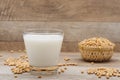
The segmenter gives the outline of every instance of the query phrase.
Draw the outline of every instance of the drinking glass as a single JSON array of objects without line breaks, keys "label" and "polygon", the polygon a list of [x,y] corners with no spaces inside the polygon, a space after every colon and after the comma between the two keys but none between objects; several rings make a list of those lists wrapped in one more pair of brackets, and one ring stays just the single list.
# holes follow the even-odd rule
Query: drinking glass
[{"label": "drinking glass", "polygon": [[26,51],[27,53],[30,66],[34,67],[34,69],[47,70],[45,69],[50,70],[52,71],[52,69],[56,71],[57,70],[57,66],[59,58],[59,55],[61,51],[62,41],[63,43],[63,37],[64,35],[62,30],[58,29],[29,29],[25,31],[23,35],[23,37],[25,45]]}]

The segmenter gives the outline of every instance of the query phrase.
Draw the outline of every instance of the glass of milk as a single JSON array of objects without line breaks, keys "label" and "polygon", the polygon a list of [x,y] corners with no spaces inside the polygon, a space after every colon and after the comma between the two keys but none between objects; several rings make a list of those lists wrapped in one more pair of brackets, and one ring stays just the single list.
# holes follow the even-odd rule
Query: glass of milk
[{"label": "glass of milk", "polygon": [[25,45],[25,46],[27,53],[30,65],[34,67],[43,68],[53,67],[57,65],[58,64],[59,56],[60,53],[63,40],[63,32],[61,30],[57,29],[40,29],[34,30],[36,29],[29,29],[31,30],[26,30],[28,31],[24,32],[23,37]]}]

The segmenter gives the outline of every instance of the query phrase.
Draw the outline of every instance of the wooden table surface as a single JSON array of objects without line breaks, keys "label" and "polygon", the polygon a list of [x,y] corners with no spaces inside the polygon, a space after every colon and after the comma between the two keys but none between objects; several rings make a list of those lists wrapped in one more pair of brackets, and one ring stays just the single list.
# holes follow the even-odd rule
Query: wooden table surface
[{"label": "wooden table surface", "polygon": [[[48,76],[42,75],[42,78],[38,78],[38,76],[37,75],[33,75],[30,73],[25,73],[17,75],[19,77],[15,78],[14,79],[14,75],[11,71],[9,66],[6,66],[3,64],[5,59],[6,59],[11,56],[14,57],[20,56],[21,55],[26,53],[22,52],[17,52],[11,53],[7,51],[0,51],[0,55],[1,53],[2,57],[0,57],[0,80],[41,80],[39,79],[44,80],[106,80],[106,78],[104,77],[98,79],[95,75],[89,75],[86,73],[88,68],[93,67],[111,67],[120,68],[120,55],[119,53],[115,53],[112,58],[109,62],[99,63],[94,63],[94,64],[93,66],[90,62],[86,62],[81,59],[83,58],[81,58],[79,53],[74,53],[62,52],[60,56],[60,62],[58,63],[62,63],[66,62],[64,60],[65,57],[68,57],[72,60],[68,61],[71,63],[72,62],[78,63],[78,66],[71,66],[67,67],[67,70],[63,73],[61,74],[47,75]],[[108,80],[120,80],[120,77],[112,77]],[[81,71],[84,71],[84,74],[81,74]]]}]

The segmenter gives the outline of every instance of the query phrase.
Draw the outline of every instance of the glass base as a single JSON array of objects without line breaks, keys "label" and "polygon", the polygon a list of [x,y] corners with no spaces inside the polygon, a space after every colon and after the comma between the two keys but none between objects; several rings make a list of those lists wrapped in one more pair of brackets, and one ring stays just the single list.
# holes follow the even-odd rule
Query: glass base
[{"label": "glass base", "polygon": [[32,66],[32,70],[29,72],[33,75],[50,75],[57,74],[58,67],[57,66],[45,67],[38,67]]}]

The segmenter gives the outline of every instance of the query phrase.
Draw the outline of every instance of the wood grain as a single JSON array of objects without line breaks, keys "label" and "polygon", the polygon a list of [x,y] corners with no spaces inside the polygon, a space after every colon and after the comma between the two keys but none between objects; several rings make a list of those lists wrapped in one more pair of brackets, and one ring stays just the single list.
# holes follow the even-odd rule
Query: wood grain
[{"label": "wood grain", "polygon": [[0,0],[0,20],[4,20],[21,21],[25,20],[30,21],[102,21],[119,22],[120,20],[120,0]]},{"label": "wood grain", "polygon": [[[116,48],[115,51],[120,51],[120,36],[119,38],[120,30],[120,23],[101,22],[42,22],[26,21],[0,21],[0,42],[6,42],[5,44],[1,44],[1,50],[14,49],[24,49],[24,45],[19,43],[20,42],[23,42],[23,38],[22,37],[24,30],[28,29],[29,28],[35,28],[39,29],[43,28],[48,29],[48,28],[53,29],[58,28],[56,29],[60,29],[64,31],[64,39],[62,51],[69,51],[75,52],[73,51],[78,51],[78,45],[77,47],[78,42],[79,42],[87,38],[94,37],[103,37],[107,38],[116,44]],[[19,42],[18,43],[18,45],[17,43],[13,45],[11,45],[12,42]],[[4,46],[8,46],[7,48]],[[10,42],[11,42],[10,45],[9,42]]]},{"label": "wood grain", "polygon": [[[17,51],[21,50],[24,51],[25,49],[24,42],[0,42],[0,51],[11,51],[12,50]],[[79,52],[78,43],[78,42],[64,41],[62,47],[61,51],[64,52],[70,52],[74,53],[75,52]],[[120,52],[120,43],[116,43],[115,42],[116,46],[114,51],[116,52]]]},{"label": "wood grain", "polygon": [[81,41],[87,38],[94,37],[104,37],[109,39],[114,42],[120,42],[120,36],[119,38],[120,30],[120,23],[116,23],[102,22],[38,22],[30,21],[32,22],[26,21],[1,21],[0,24],[0,41],[23,41],[23,37],[22,36],[24,31],[29,28],[34,28],[38,29],[38,30],[43,28],[48,29],[48,28],[53,29],[59,29],[63,30],[64,34],[64,41]]}]

